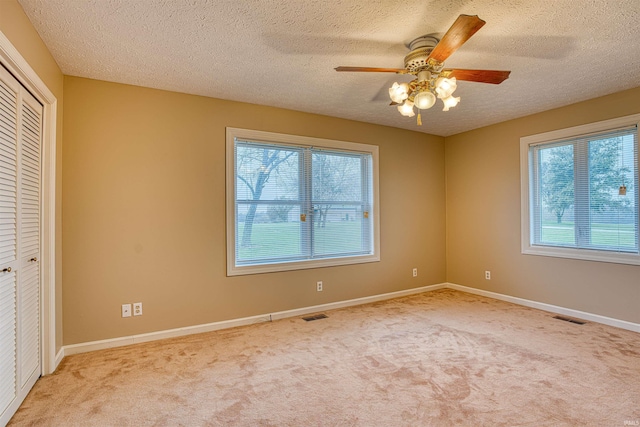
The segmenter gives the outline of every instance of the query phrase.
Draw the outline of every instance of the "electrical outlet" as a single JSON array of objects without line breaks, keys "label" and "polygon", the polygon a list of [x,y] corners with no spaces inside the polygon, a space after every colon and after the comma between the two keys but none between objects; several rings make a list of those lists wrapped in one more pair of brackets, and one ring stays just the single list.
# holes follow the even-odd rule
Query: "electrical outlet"
[{"label": "electrical outlet", "polygon": [[131,317],[131,308],[132,308],[131,304],[123,304],[121,308],[122,310],[122,317]]},{"label": "electrical outlet", "polygon": [[317,292],[319,292],[323,291],[323,283],[322,281],[318,281],[317,284]]},{"label": "electrical outlet", "polygon": [[135,316],[139,316],[143,314],[142,307],[142,303],[140,302],[138,303],[134,303],[133,306],[133,315]]},{"label": "electrical outlet", "polygon": [[417,277],[418,275],[418,270],[417,268],[413,268],[412,275],[413,273],[413,277]]},{"label": "electrical outlet", "polygon": [[487,270],[486,272],[485,270],[485,279],[487,280],[491,280],[491,272]]}]

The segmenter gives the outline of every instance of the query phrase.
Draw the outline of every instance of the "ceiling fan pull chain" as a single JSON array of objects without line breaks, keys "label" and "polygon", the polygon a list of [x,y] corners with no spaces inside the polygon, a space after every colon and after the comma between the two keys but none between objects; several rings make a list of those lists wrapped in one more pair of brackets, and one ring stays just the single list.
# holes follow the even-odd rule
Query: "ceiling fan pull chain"
[{"label": "ceiling fan pull chain", "polygon": [[418,126],[422,126],[422,123],[420,111],[419,112],[417,118],[417,124]]}]

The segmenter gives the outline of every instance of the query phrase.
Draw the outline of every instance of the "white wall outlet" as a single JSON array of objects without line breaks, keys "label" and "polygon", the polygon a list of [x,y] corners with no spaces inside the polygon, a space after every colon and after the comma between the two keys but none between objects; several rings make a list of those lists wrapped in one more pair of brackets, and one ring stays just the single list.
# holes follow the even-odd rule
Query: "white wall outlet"
[{"label": "white wall outlet", "polygon": [[487,280],[491,280],[491,272],[487,270],[486,272],[485,270],[485,279]]},{"label": "white wall outlet", "polygon": [[133,304],[133,315],[135,316],[139,316],[143,314],[142,307],[142,303],[140,302]]},{"label": "white wall outlet", "polygon": [[413,277],[417,277],[418,275],[418,270],[417,268],[413,268],[412,275],[413,273]]},{"label": "white wall outlet", "polygon": [[323,282],[321,281],[317,281],[317,292],[319,292],[323,291]]},{"label": "white wall outlet", "polygon": [[132,307],[131,304],[123,304],[121,308],[122,312],[122,317],[131,317],[131,311]]}]

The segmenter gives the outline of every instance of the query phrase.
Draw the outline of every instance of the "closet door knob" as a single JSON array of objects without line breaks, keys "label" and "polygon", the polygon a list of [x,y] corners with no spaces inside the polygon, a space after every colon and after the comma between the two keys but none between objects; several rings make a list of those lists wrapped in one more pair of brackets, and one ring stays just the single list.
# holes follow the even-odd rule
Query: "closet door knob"
[{"label": "closet door knob", "polygon": [[38,260],[36,259],[38,258],[34,257],[30,259],[29,262],[35,262]]},{"label": "closet door knob", "polygon": [[12,270],[12,268],[10,267],[6,267],[8,268],[5,268],[2,270],[0,272],[11,272]]}]

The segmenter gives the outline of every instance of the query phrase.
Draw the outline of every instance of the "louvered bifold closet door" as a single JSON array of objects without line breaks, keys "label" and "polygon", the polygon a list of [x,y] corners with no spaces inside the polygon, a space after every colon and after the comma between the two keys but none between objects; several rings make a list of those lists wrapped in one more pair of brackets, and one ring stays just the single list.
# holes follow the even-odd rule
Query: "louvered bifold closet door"
[{"label": "louvered bifold closet door", "polygon": [[0,64],[0,425],[6,424],[22,402],[41,374],[40,297],[41,293],[40,278],[40,227],[41,200],[40,182],[42,121],[43,109],[41,104]]},{"label": "louvered bifold closet door", "polygon": [[19,273],[19,296],[20,368],[20,387],[30,387],[30,383],[35,381],[40,373],[40,278],[39,274],[40,252],[40,152],[42,107],[31,95],[25,92],[22,98],[20,125],[19,190],[19,256],[21,267]]},{"label": "louvered bifold closet door", "polygon": [[17,133],[18,99],[20,88],[16,86],[12,76],[0,65],[0,271],[0,319],[0,415],[4,414],[7,409],[13,402],[17,395],[17,264],[17,204],[18,200],[17,171]]}]

